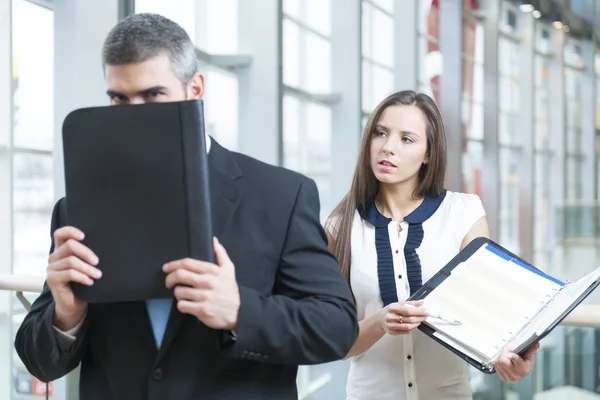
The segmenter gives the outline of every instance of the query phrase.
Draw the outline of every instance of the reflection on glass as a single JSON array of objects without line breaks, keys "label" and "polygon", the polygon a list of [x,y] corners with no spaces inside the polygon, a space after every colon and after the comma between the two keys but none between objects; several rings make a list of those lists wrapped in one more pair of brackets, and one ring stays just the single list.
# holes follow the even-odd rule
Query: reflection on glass
[{"label": "reflection on glass", "polygon": [[330,36],[331,32],[331,0],[301,0],[305,8],[305,17],[303,20],[307,26],[326,36]]},{"label": "reflection on glass", "polygon": [[552,245],[550,242],[552,236],[551,217],[552,208],[551,197],[552,182],[551,178],[552,174],[552,161],[553,157],[551,153],[546,153],[536,152],[534,158],[534,189],[533,194],[534,230],[534,264],[535,266],[548,272],[550,267],[550,256]]},{"label": "reflection on glass", "polygon": [[135,13],[154,13],[162,15],[180,25],[188,34],[197,46],[201,46],[196,39],[198,37],[196,27],[196,9],[197,5],[195,0],[178,0],[176,3],[162,0],[135,0]]},{"label": "reflection on glass", "polygon": [[393,13],[394,11],[394,0],[370,0],[371,2],[384,10],[389,13]]},{"label": "reflection on glass", "polygon": [[390,67],[394,67],[394,20],[392,16],[383,12],[378,9],[373,9],[371,15],[372,21],[371,26],[373,27],[371,44],[372,48],[372,56],[373,60],[386,66]]},{"label": "reflection on glass", "polygon": [[135,13],[151,12],[160,14],[174,21],[183,27],[197,47],[211,54],[236,54],[238,50],[238,0],[179,0],[170,2],[162,0],[135,0]]},{"label": "reflection on glass", "polygon": [[505,145],[520,145],[522,141],[521,137],[521,133],[523,133],[519,131],[519,122],[520,118],[519,115],[515,115],[514,113],[500,113],[499,118],[499,140],[500,144]]},{"label": "reflection on glass", "polygon": [[301,19],[301,0],[283,0],[283,11],[285,14],[297,19]]},{"label": "reflection on glass", "polygon": [[313,93],[327,93],[331,91],[331,42],[309,31],[304,31],[304,51],[302,55],[304,74],[302,83],[303,89]]},{"label": "reflection on glass", "polygon": [[300,132],[303,119],[300,114],[300,100],[295,97],[287,95],[284,95],[283,100],[283,146],[284,154],[283,159],[285,167],[297,171],[301,169],[301,162],[300,164],[302,150],[300,140]]},{"label": "reflection on glass", "polygon": [[467,96],[463,96],[462,107],[461,112],[462,110],[463,133],[464,137],[471,139],[482,140],[484,137],[484,128],[483,126],[484,118],[483,104],[478,102],[473,101]]},{"label": "reflection on glass", "polygon": [[13,86],[14,90],[13,103],[14,146],[47,150],[53,149],[54,116],[53,99],[53,66],[54,54],[53,31],[53,15],[52,11],[24,0],[13,0],[12,5]]},{"label": "reflection on glass", "polygon": [[550,34],[551,28],[545,25],[538,22],[535,29],[536,31],[536,42],[535,46],[537,51],[544,53],[550,52],[551,46],[550,40],[551,36]]},{"label": "reflection on glass", "polygon": [[582,175],[583,171],[582,136],[582,116],[581,112],[582,106],[581,99],[582,87],[584,80],[583,75],[581,71],[566,67],[564,68],[565,86],[564,96],[565,104],[565,149],[566,153],[565,158],[565,195],[567,199],[572,200],[580,199],[582,195],[582,189],[581,187],[583,179]]},{"label": "reflection on glass", "polygon": [[46,270],[48,253],[50,248],[50,218],[53,205],[53,166],[52,157],[35,155],[15,154],[13,161],[13,187],[14,259],[13,270],[15,274],[44,275]]},{"label": "reflection on glass", "polygon": [[419,85],[422,91],[429,94],[433,97],[440,108],[442,106],[440,102],[439,87],[440,78],[443,71],[443,59],[441,51],[439,47],[439,1],[435,0],[419,0],[419,33],[418,37],[419,47],[418,61],[419,79]]},{"label": "reflection on glass", "polygon": [[509,250],[516,254],[519,254],[519,231],[518,227],[519,215],[519,160],[521,153],[520,149],[500,147],[500,154],[499,166],[500,176],[500,204],[499,221],[500,243]]},{"label": "reflection on glass", "polygon": [[463,192],[468,193],[476,194],[481,197],[482,195],[482,180],[483,150],[483,146],[482,142],[473,140],[468,140],[466,144],[466,149],[462,156]]},{"label": "reflection on glass", "polygon": [[565,154],[565,200],[577,200],[582,198],[582,176],[583,172],[582,167],[582,155]]},{"label": "reflection on glass", "polygon": [[283,101],[283,152],[284,156],[283,165],[287,168],[295,170],[308,176],[315,180],[319,189],[322,205],[323,217],[329,211],[331,160],[331,109],[326,106],[301,100],[291,95],[285,95]]},{"label": "reflection on glass", "polygon": [[388,96],[394,92],[394,73],[386,69],[376,65],[372,65],[372,75],[370,79],[372,86],[372,96],[373,96],[370,100],[370,110],[373,110],[378,103]]},{"label": "reflection on glass", "polygon": [[284,17],[283,22],[283,79],[284,83],[290,86],[297,87],[301,86],[300,67],[300,56],[299,52],[300,44],[300,28],[297,24]]}]

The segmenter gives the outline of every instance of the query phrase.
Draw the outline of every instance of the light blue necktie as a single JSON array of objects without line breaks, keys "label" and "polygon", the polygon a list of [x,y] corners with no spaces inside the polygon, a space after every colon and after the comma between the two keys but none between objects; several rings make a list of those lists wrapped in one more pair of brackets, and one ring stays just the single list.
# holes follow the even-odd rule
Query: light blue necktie
[{"label": "light blue necktie", "polygon": [[172,304],[172,298],[163,298],[159,299],[146,300],[146,306],[150,319],[157,348],[160,348],[166,328]]}]

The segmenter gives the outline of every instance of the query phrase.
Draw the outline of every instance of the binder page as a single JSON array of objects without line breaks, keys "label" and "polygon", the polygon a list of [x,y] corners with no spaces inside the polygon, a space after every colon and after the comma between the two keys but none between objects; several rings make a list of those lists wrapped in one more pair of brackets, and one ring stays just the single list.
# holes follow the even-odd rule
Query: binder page
[{"label": "binder page", "polygon": [[530,325],[519,334],[511,344],[511,346],[517,348],[534,336],[539,336],[545,331],[568,309],[574,304],[577,300],[596,280],[600,279],[600,267],[585,276],[563,287],[552,300],[548,299],[547,306],[543,308]]},{"label": "binder page", "polygon": [[437,330],[479,352],[483,358],[491,360],[509,339],[518,333],[542,307],[542,302],[557,289],[561,287],[561,283],[553,278],[537,273],[486,244],[477,251],[466,261],[457,266],[448,277],[424,299],[424,306],[430,314],[460,321],[462,325],[452,325],[442,320],[430,317],[425,322]]}]

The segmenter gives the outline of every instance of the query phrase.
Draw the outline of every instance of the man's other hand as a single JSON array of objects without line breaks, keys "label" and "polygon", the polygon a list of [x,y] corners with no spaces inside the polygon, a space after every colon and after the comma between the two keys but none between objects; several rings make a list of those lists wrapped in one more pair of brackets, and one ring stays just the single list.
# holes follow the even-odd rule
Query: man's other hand
[{"label": "man's other hand", "polygon": [[240,297],[239,290],[235,276],[235,269],[224,248],[215,237],[214,243],[215,254],[218,265],[207,262],[191,259],[185,259],[171,262],[166,264],[162,269],[166,274],[166,288],[174,288],[174,294],[177,301],[177,307],[180,312],[193,315],[206,325],[214,329],[229,330],[235,330],[237,326]]},{"label": "man's other hand", "polygon": [[84,233],[73,227],[63,227],[56,230],[54,234],[54,252],[49,256],[47,272],[47,283],[55,302],[54,325],[59,329],[65,331],[70,330],[79,324],[85,315],[87,304],[76,298],[69,283],[74,282],[89,286],[93,285],[95,279],[99,279],[103,274],[96,267],[99,261],[97,256],[87,247],[80,242],[84,237]]}]

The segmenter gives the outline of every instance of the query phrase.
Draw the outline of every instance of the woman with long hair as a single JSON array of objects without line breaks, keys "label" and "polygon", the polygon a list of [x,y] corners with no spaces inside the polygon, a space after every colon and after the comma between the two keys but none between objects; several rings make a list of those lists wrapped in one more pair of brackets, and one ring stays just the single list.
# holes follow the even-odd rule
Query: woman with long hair
[{"label": "woman with long hair", "polygon": [[[446,264],[475,237],[489,237],[489,229],[482,204],[478,196],[444,190],[446,163],[446,140],[442,117],[435,103],[428,95],[411,91],[403,91],[394,94],[382,101],[371,114],[365,128],[351,189],[327,219],[326,228],[331,249],[337,257],[355,297],[359,320],[359,337],[347,357],[352,359],[347,384],[347,400],[454,399],[471,399],[468,364],[417,329],[427,317],[421,303],[404,301]],[[537,345],[522,357],[508,351],[496,364],[498,375],[505,381],[516,381],[527,375],[533,368],[533,353],[538,349]]]}]

